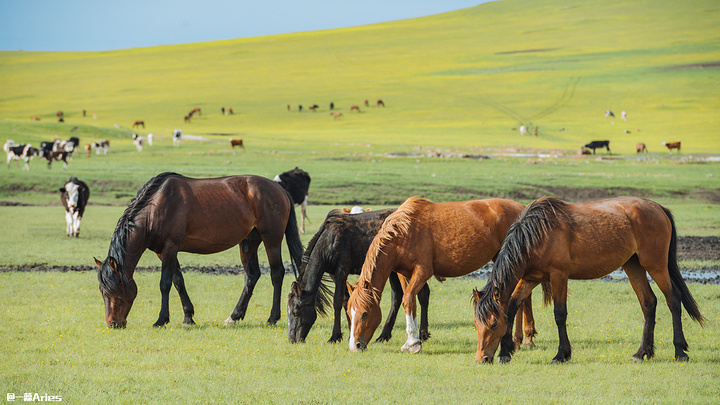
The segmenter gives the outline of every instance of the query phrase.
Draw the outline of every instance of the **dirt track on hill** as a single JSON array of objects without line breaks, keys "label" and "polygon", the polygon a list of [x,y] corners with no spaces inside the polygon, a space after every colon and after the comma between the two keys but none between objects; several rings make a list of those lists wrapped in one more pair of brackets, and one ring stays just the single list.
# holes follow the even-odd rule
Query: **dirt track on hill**
[{"label": "dirt track on hill", "polygon": [[[679,237],[677,251],[679,260],[711,260],[720,261],[720,237]],[[97,271],[95,266],[50,266],[40,263],[24,265],[0,265],[0,272],[80,272]],[[681,270],[687,281],[709,284],[720,284],[720,266],[697,270]],[[209,266],[199,266],[197,267],[183,267],[183,272],[197,272],[216,275],[229,274],[241,274],[243,270],[239,267]],[[489,263],[485,267],[465,277],[482,278],[487,278],[493,266]],[[160,271],[160,267],[140,267],[135,271],[148,272]],[[606,276],[605,281],[625,281],[624,276]],[[289,275],[293,274],[289,263],[284,264]],[[262,274],[269,274],[269,268],[261,267]]]}]

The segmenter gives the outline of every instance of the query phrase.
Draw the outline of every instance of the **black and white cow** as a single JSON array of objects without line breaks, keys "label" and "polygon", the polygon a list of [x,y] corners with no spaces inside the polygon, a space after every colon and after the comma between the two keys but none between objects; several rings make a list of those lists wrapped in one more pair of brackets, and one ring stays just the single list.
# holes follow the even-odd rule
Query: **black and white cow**
[{"label": "black and white cow", "polygon": [[278,182],[288,193],[291,197],[294,203],[301,205],[301,221],[300,232],[304,234],[305,230],[304,224],[306,217],[306,208],[308,200],[308,192],[311,180],[311,179],[308,173],[297,167],[294,169],[275,176],[274,181]]},{"label": "black and white cow", "polygon": [[29,170],[29,162],[33,157],[38,155],[39,153],[38,149],[31,146],[31,144],[15,144],[13,140],[9,140],[4,144],[4,148],[3,148],[7,155],[7,166],[9,169],[9,165],[12,160],[18,161],[19,160],[23,160],[25,163],[23,170]]},{"label": "black and white cow", "polygon": [[66,233],[68,237],[79,237],[80,226],[80,222],[85,210],[89,197],[89,189],[87,185],[73,176],[59,190],[61,193],[61,200],[66,212],[66,223],[67,221]]},{"label": "black and white cow", "polygon": [[172,138],[174,147],[175,146],[180,146],[180,143],[182,135],[182,130],[180,129],[175,129],[173,132],[173,138]]},{"label": "black and white cow", "polygon": [[67,159],[71,153],[66,150],[64,146],[57,145],[61,142],[67,142],[63,141],[56,140],[52,142],[42,142],[40,145],[39,155],[45,158],[48,162],[48,169],[50,169],[53,161],[63,161],[63,168],[67,170]]}]

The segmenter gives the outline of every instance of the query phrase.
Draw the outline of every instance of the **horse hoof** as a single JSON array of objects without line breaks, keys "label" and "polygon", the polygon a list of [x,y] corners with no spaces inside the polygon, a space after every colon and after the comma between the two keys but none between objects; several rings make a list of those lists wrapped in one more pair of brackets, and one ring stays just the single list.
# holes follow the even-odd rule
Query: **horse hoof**
[{"label": "horse hoof", "polygon": [[422,347],[422,344],[419,342],[412,345],[408,348],[408,350],[411,354],[415,354],[421,351]]},{"label": "horse hoof", "polygon": [[687,362],[689,361],[689,357],[686,355],[682,356],[676,356],[675,360],[678,362]]},{"label": "horse hoof", "polygon": [[511,361],[511,357],[507,356],[499,356],[498,358],[498,362],[501,364],[505,364],[510,362]]},{"label": "horse hoof", "polygon": [[231,318],[233,317],[229,316],[225,321],[225,326],[226,326],[237,323],[236,322],[236,321]]},{"label": "horse hoof", "polygon": [[632,356],[632,361],[640,363],[644,361],[644,358],[639,356]]}]

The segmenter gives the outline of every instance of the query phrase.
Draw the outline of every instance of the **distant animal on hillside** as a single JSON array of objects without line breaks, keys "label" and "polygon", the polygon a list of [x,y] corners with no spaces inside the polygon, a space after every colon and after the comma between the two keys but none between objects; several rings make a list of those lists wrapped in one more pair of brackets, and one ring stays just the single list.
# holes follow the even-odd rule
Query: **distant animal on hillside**
[{"label": "distant animal on hillside", "polygon": [[358,105],[352,105],[350,108],[351,113],[353,111],[357,111],[359,114],[361,111]]},{"label": "distant animal on hillside", "polygon": [[145,128],[145,124],[143,120],[136,120],[132,126],[132,128],[134,128],[142,126],[142,128]]},{"label": "distant animal on hillside", "polygon": [[637,143],[636,146],[636,153],[640,153],[643,152],[647,153],[648,152],[645,143]]},{"label": "distant animal on hillside", "polygon": [[175,129],[173,132],[173,145],[176,146],[180,146],[180,143],[182,135],[182,130],[180,129]]},{"label": "distant animal on hillside", "polygon": [[671,155],[673,149],[677,149],[678,153],[680,153],[681,147],[681,141],[677,140],[676,142],[668,142],[666,141],[662,142],[662,145],[667,147]]},{"label": "distant animal on hillside", "polygon": [[614,111],[609,110],[606,110],[605,115],[607,117],[612,117],[614,118],[615,116],[613,112]]},{"label": "distant animal on hillside", "polygon": [[88,144],[90,143],[84,145],[84,148],[86,152],[86,157],[91,157],[92,144]]},{"label": "distant animal on hillside", "polygon": [[384,100],[378,99],[376,103],[377,107],[385,107],[385,105],[383,101]]},{"label": "distant animal on hillside", "polygon": [[232,149],[234,150],[237,145],[240,148],[244,149],[244,145],[243,140],[242,138],[229,138],[229,141]]},{"label": "distant animal on hillside", "polygon": [[147,136],[147,142],[149,146],[153,146],[154,135],[151,133],[150,132]]},{"label": "distant animal on hillside", "polygon": [[[30,144],[15,144],[13,140],[8,140],[4,145],[4,149],[6,153],[7,157],[7,168],[9,168],[9,165],[12,160],[18,161],[22,159],[25,163],[23,170],[29,170],[29,163],[32,158],[38,155],[39,151]],[[19,168],[19,162],[18,165]]]},{"label": "distant animal on hillside", "polygon": [[622,121],[627,121],[627,115],[626,111],[622,111],[621,114],[621,118],[624,120]]},{"label": "distant animal on hillside", "polygon": [[519,129],[520,135],[523,136],[527,134],[528,132],[526,126],[522,125]]},{"label": "distant animal on hillside", "polygon": [[39,150],[39,156],[45,158],[48,162],[48,169],[51,169],[52,161],[63,161],[63,169],[67,169],[67,159],[70,155],[70,152],[66,149],[69,148],[66,141],[61,141],[57,139],[51,142],[41,142]]},{"label": "distant animal on hillside", "polygon": [[57,111],[56,116],[59,118],[64,117],[64,112],[62,110],[58,110],[60,111]]},{"label": "distant animal on hillside", "polygon": [[199,115],[197,116],[202,116],[201,110],[198,106],[190,111],[188,115],[191,117],[196,113]]},{"label": "distant animal on hillside", "polygon": [[583,147],[579,149],[578,152],[579,155],[591,155],[592,153],[592,151],[586,148]]},{"label": "distant animal on hillside", "polygon": [[274,181],[280,184],[280,186],[288,192],[294,204],[301,205],[301,221],[300,232],[304,234],[305,230],[306,208],[308,200],[308,193],[311,179],[308,173],[297,167],[296,168],[285,172],[275,176]]},{"label": "distant animal on hillside", "polygon": [[605,140],[601,141],[593,141],[583,146],[586,148],[591,149],[592,149],[593,153],[594,156],[595,153],[595,149],[598,148],[606,148],[608,153],[611,153],[609,146],[609,140]]},{"label": "distant animal on hillside", "polygon": [[335,113],[330,113],[331,117],[332,115],[334,119],[344,118],[343,117],[343,113],[339,112],[333,112]]},{"label": "distant animal on hillside", "polygon": [[110,141],[106,139],[104,139],[93,143],[93,147],[95,148],[96,152],[96,154],[107,154],[109,150]]},{"label": "distant animal on hillside", "polygon": [[137,151],[140,152],[143,150],[144,138],[137,135],[138,134],[133,133],[132,135],[133,139],[133,143],[136,147]]},{"label": "distant animal on hillside", "polygon": [[314,104],[307,108],[312,111],[316,111],[319,107],[319,105],[315,104]]},{"label": "distant animal on hillside", "polygon": [[66,212],[66,235],[69,237],[79,237],[80,227],[80,222],[84,213],[89,197],[89,189],[87,184],[73,176],[59,190],[61,193],[61,200]]},{"label": "distant animal on hillside", "polygon": [[42,120],[40,118],[36,116],[32,116],[31,119],[31,121],[38,121]]},{"label": "distant animal on hillside", "polygon": [[187,123],[191,123],[191,116],[187,115],[185,116],[184,117],[184,122]]}]

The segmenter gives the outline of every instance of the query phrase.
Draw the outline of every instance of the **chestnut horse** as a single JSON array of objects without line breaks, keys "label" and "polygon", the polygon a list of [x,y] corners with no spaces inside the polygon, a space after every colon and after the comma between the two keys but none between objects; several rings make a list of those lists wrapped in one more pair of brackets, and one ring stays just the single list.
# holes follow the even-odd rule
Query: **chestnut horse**
[{"label": "chestnut horse", "polygon": [[650,200],[632,197],[620,197],[595,202],[567,204],[555,198],[545,197],[530,204],[509,231],[496,260],[491,277],[481,292],[475,291],[475,322],[478,334],[477,362],[492,363],[495,352],[500,344],[499,362],[509,362],[514,350],[514,344],[510,336],[514,314],[535,286],[541,282],[549,281],[551,285],[555,319],[559,336],[559,350],[552,362],[562,363],[571,359],[571,346],[566,331],[567,311],[567,279],[594,279],[602,277],[622,266],[639,300],[644,317],[644,328],[640,347],[632,359],[640,361],[654,357],[654,331],[657,300],[647,279],[648,273],[663,293],[672,316],[674,332],[675,360],[687,361],[687,344],[682,329],[681,302],[692,318],[702,324],[703,318],[678,269],[676,252],[677,240],[674,219],[669,210]]},{"label": "chestnut horse", "polygon": [[502,199],[494,199],[444,203],[435,203],[416,197],[411,197],[386,219],[369,247],[357,286],[353,291],[347,305],[347,312],[351,323],[349,345],[351,351],[365,349],[382,319],[380,304],[382,291],[392,270],[408,280],[402,302],[405,310],[408,339],[401,349],[416,353],[423,347],[418,335],[415,296],[431,277],[459,277],[470,273],[482,267],[498,253],[508,229],[525,207],[521,203]]},{"label": "chestnut horse", "polygon": [[155,252],[162,262],[160,288],[162,296],[160,315],[154,326],[161,327],[169,322],[169,293],[173,283],[179,293],[185,317],[183,324],[193,324],[194,308],[188,296],[177,257],[179,251],[202,254],[218,253],[239,244],[245,275],[245,286],[235,309],[225,324],[243,319],[255,285],[260,276],[257,250],[261,242],[265,245],[269,262],[274,290],[273,304],[267,324],[275,324],[280,317],[280,304],[282,284],[285,272],[281,255],[281,245],[284,233],[294,266],[300,267],[302,249],[292,202],[287,194],[277,183],[263,177],[251,175],[204,179],[192,179],[173,173],[163,173],[153,178],[140,189],[119,220],[111,240],[107,258],[102,262],[95,260],[99,268],[98,278],[105,305],[105,316],[108,327],[125,327],[127,317],[137,293],[137,287],[133,277],[135,267],[146,248]]}]

